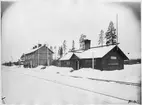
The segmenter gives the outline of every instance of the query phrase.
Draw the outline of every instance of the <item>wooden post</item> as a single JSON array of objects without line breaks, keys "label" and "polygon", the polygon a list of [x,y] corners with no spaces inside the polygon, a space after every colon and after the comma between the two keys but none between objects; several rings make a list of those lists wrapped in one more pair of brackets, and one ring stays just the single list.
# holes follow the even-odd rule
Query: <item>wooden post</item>
[{"label": "wooden post", "polygon": [[48,55],[48,46],[46,46],[47,48],[47,66],[49,66]]},{"label": "wooden post", "polygon": [[117,40],[116,42],[117,48],[118,51],[118,43],[119,45],[118,40],[118,13],[116,16],[116,29],[117,33],[116,34],[117,38],[116,36]]},{"label": "wooden post", "polygon": [[79,60],[77,60],[77,69],[79,69]]},{"label": "wooden post", "polygon": [[94,70],[94,52],[92,52],[92,67]]},{"label": "wooden post", "polygon": [[38,48],[37,53],[38,56],[37,61],[38,61],[37,65],[39,65],[39,50]]},{"label": "wooden post", "polygon": [[31,60],[31,69],[33,64],[32,62],[32,58]]},{"label": "wooden post", "polygon": [[25,62],[26,58],[25,59],[25,55],[24,53],[23,62],[23,66],[25,66]]}]

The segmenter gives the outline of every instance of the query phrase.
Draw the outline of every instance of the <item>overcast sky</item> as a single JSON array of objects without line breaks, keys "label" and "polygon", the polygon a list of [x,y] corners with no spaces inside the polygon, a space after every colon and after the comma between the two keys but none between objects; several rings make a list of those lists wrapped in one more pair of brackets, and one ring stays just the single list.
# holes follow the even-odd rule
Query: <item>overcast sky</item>
[{"label": "overcast sky", "polygon": [[[140,57],[140,34],[141,36],[140,29],[140,18],[138,18],[136,13],[128,6],[124,5],[120,3],[113,3],[95,2],[95,0],[37,0],[33,2],[33,0],[30,1],[22,1],[14,3],[3,13],[2,20],[2,62],[11,60],[15,60],[19,59],[22,54],[33,47],[36,43],[48,43],[49,46],[59,46],[62,44],[63,40],[67,40],[67,46],[70,50],[72,44],[72,40],[75,40],[75,45],[77,50],[79,47],[79,38],[81,34],[86,34],[87,38],[91,40],[91,46],[97,46],[98,42],[98,35],[102,29],[106,32],[110,21],[113,21],[116,28],[116,14],[118,14],[118,38],[120,44],[120,48],[124,51],[125,54],[130,53],[128,56],[135,57]],[[141,8],[137,8],[138,10]]]}]

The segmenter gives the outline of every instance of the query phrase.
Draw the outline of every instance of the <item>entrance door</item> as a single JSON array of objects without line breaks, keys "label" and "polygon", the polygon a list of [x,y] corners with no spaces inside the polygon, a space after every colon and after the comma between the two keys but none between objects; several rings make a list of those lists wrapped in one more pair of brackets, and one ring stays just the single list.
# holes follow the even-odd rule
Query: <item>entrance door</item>
[{"label": "entrance door", "polygon": [[77,60],[75,60],[75,68],[73,69],[78,70],[79,68],[79,61]]},{"label": "entrance door", "polygon": [[79,61],[77,60],[72,60],[72,67],[74,70],[78,70],[79,68]]},{"label": "entrance door", "polygon": [[75,63],[75,67],[76,69],[75,70],[79,69],[78,68],[78,63],[76,59]]},{"label": "entrance door", "polygon": [[72,68],[75,70],[79,69],[79,59],[74,53],[70,59],[71,61]]}]

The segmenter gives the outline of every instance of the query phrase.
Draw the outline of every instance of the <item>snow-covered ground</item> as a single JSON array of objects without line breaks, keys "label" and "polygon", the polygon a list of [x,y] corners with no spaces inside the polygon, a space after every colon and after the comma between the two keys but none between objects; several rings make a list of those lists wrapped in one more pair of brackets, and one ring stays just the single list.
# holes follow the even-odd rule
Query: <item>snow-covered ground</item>
[{"label": "snow-covered ground", "polygon": [[[80,104],[78,105],[87,104],[93,104],[100,103],[98,104],[109,103],[129,103],[126,101],[122,100],[105,96],[103,95],[98,94],[96,93],[100,93],[128,100],[133,100],[140,101],[140,87],[136,86],[126,85],[122,84],[112,83],[100,81],[95,81],[87,79],[85,77],[100,78],[101,77],[104,79],[111,79],[132,81],[132,78],[136,80],[139,79],[140,75],[140,64],[135,64],[137,65],[131,65],[125,66],[125,70],[115,71],[108,71],[110,72],[87,69],[81,69],[77,71],[71,72],[72,68],[66,68],[51,66],[45,68],[47,69],[42,69],[41,70],[42,66],[36,68],[28,69],[30,68],[16,67],[17,66],[7,67],[3,66],[2,69],[2,74],[3,96],[6,96],[6,102],[9,103],[27,103],[32,104],[36,103],[49,104],[54,104],[54,103],[63,105],[64,104]],[[83,78],[76,78],[70,77],[74,75],[75,76],[82,76]],[[89,92],[85,90],[93,91]],[[108,76],[105,75],[110,75]]]},{"label": "snow-covered ground", "polygon": [[[51,66],[45,68],[47,69],[40,69],[43,70],[45,72],[57,73],[57,72],[64,75],[79,76],[84,78],[88,77],[89,78],[104,79],[109,80],[122,81],[126,82],[141,83],[141,64],[135,64],[133,65],[124,65],[124,69],[122,70],[106,71],[102,71],[90,68],[84,68],[71,72],[70,71],[74,69],[71,68],[65,67],[61,67]],[[38,69],[42,68],[42,66],[40,66],[34,69],[32,70],[40,70]]]},{"label": "snow-covered ground", "polygon": [[141,64],[136,64],[134,65],[125,65],[123,70],[107,71],[94,70],[91,68],[85,68],[75,71],[69,75],[71,75],[85,77],[93,78],[102,79],[110,80],[121,81],[129,82],[140,83],[141,81]]}]

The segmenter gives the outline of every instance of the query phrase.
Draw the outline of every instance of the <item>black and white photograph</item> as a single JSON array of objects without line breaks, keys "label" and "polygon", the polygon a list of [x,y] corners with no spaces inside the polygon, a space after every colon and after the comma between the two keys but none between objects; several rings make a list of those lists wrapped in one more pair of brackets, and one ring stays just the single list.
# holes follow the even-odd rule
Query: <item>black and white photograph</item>
[{"label": "black and white photograph", "polygon": [[141,104],[141,1],[127,1],[89,0],[14,0],[4,1],[1,1],[1,73],[0,84],[1,92],[0,92],[2,104],[21,105],[76,105],[117,104],[134,104],[138,105]]}]

